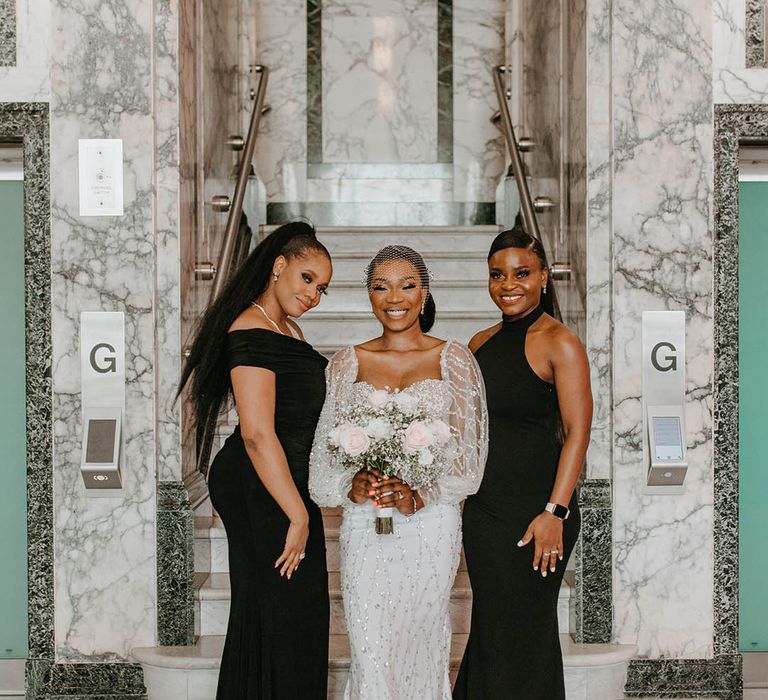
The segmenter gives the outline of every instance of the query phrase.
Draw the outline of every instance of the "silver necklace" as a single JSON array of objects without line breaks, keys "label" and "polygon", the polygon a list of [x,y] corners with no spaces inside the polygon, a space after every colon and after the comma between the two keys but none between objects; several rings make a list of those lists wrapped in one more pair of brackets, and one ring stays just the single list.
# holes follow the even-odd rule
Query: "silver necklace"
[{"label": "silver necklace", "polygon": [[263,307],[254,301],[250,305],[259,309],[269,323],[275,328],[278,333],[282,335],[286,335],[280,328],[278,324],[273,320],[271,318]]}]

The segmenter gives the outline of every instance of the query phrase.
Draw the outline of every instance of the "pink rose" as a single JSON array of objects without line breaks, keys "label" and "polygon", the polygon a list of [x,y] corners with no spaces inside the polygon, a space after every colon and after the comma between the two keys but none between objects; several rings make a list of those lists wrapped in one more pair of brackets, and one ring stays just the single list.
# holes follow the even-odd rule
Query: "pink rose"
[{"label": "pink rose", "polygon": [[379,409],[384,407],[390,401],[390,395],[385,389],[376,389],[371,392],[368,397],[368,401],[372,407]]},{"label": "pink rose", "polygon": [[367,434],[360,428],[350,423],[346,423],[338,427],[337,438],[339,447],[346,453],[352,457],[356,457],[367,451],[370,445],[370,440]]},{"label": "pink rose", "polygon": [[450,427],[443,421],[438,419],[433,419],[429,425],[430,429],[434,435],[436,441],[441,444],[446,442],[452,438]]},{"label": "pink rose", "polygon": [[408,452],[416,452],[433,444],[434,437],[428,426],[425,422],[417,420],[410,424],[404,433],[402,438],[404,447]]}]

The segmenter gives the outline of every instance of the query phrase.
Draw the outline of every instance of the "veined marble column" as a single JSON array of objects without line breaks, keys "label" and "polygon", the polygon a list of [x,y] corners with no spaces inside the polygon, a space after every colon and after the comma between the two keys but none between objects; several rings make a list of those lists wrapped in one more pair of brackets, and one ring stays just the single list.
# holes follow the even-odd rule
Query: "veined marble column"
[{"label": "veined marble column", "polygon": [[[613,291],[614,461],[614,579],[615,631],[618,642],[636,643],[643,657],[706,658],[713,654],[712,548],[713,526],[712,441],[712,177],[712,18],[710,1],[692,0],[613,0],[613,137],[614,141],[613,220],[614,287]],[[686,414],[689,467],[683,496],[647,496],[642,493],[645,476],[641,447],[641,311],[655,309],[683,309],[687,316],[687,391]]]},{"label": "veined marble column", "polygon": [[[60,662],[125,660],[131,647],[155,643],[155,383],[153,191],[152,36],[154,19],[151,4],[143,1],[52,1],[51,98],[51,220],[54,449],[55,615],[56,657]],[[123,456],[124,494],[120,499],[87,499],[79,472],[81,445],[79,331],[80,311],[125,311],[126,343],[126,393],[125,448]],[[78,138],[123,138],[125,215],[120,217],[81,218],[78,211]]]}]

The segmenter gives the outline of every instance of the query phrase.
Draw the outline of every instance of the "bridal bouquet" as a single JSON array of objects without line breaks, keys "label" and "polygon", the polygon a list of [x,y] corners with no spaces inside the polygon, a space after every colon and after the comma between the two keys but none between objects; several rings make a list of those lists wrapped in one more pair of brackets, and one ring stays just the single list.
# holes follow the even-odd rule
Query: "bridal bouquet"
[{"label": "bridal bouquet", "polygon": [[[370,393],[349,403],[341,413],[337,423],[327,436],[329,451],[336,456],[338,466],[344,470],[377,469],[389,476],[395,475],[415,490],[432,484],[440,478],[455,453],[455,447],[450,428],[444,421],[430,417],[415,397],[406,392],[371,389]],[[376,529],[377,534],[389,534],[393,532],[392,516],[394,508],[382,508],[377,516]]]}]

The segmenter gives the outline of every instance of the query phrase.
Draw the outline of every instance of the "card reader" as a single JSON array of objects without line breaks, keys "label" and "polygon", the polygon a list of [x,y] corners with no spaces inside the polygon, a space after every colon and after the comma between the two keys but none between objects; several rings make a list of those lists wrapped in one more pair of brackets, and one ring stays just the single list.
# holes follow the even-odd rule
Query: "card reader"
[{"label": "card reader", "polygon": [[647,410],[646,423],[648,431],[650,461],[647,482],[648,486],[679,486],[683,484],[688,466],[686,456],[684,409],[683,405],[648,405]]}]

